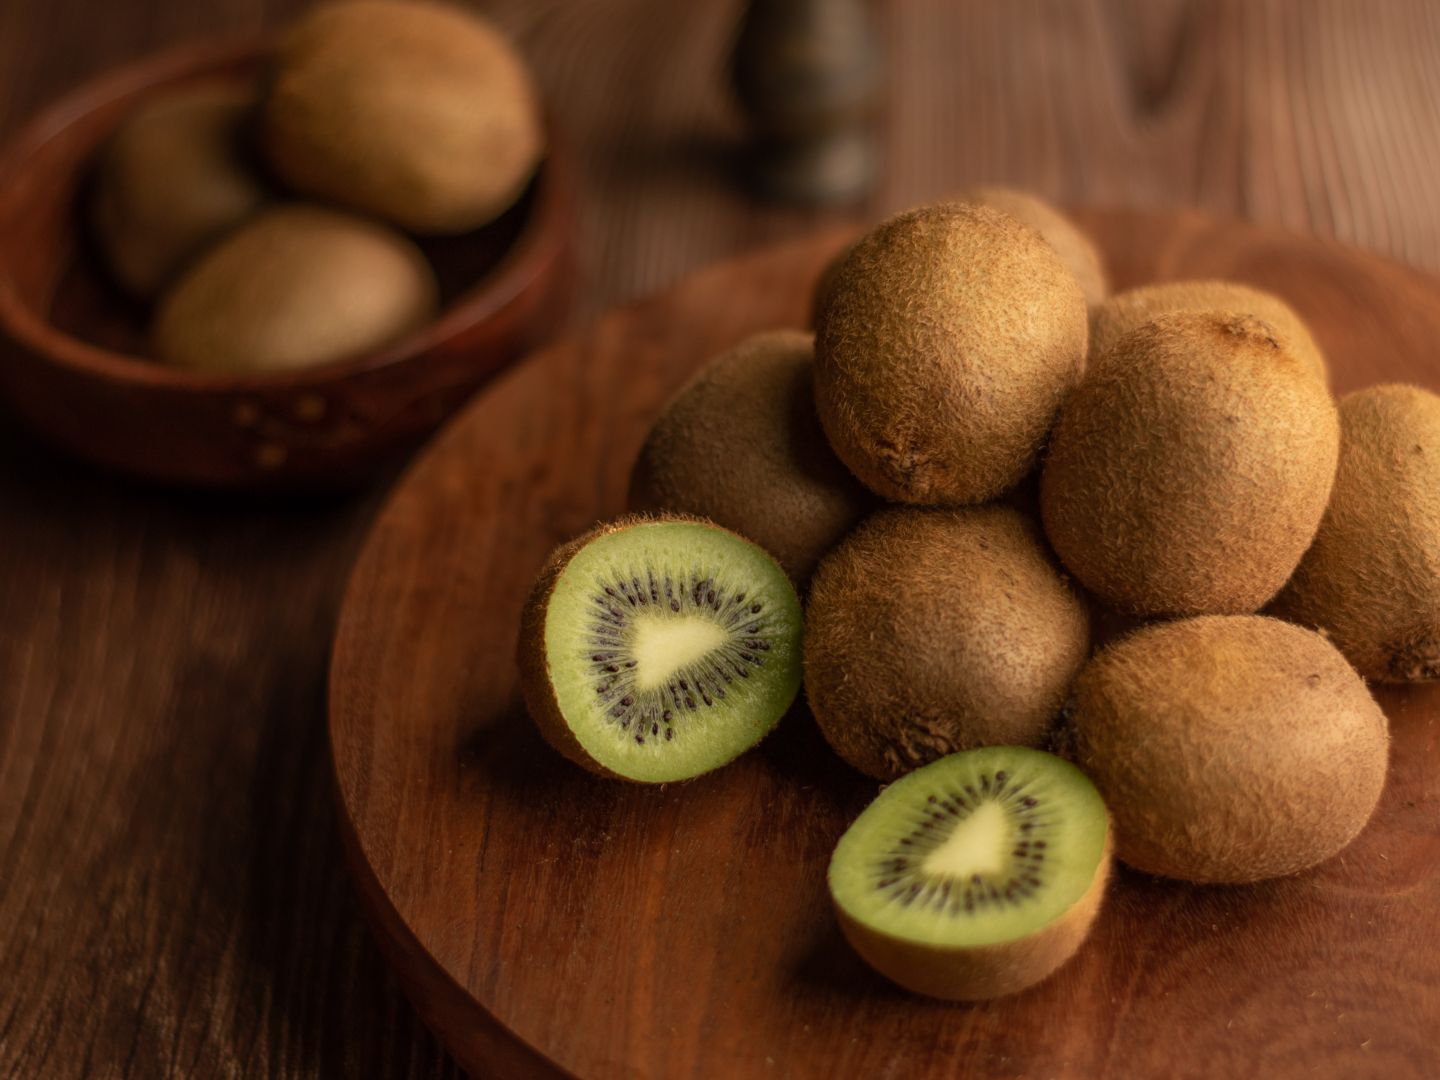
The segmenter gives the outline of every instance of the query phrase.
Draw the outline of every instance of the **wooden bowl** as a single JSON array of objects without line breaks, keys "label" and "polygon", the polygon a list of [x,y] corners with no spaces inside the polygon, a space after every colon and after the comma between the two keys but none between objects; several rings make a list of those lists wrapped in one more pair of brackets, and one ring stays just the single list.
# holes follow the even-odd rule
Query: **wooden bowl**
[{"label": "wooden bowl", "polygon": [[90,166],[98,149],[139,99],[187,84],[256,74],[266,52],[263,43],[197,43],[136,62],[79,88],[35,117],[0,156],[0,395],[24,422],[65,451],[127,473],[186,485],[256,489],[321,486],[358,481],[387,459],[418,442],[492,374],[546,336],[559,320],[570,294],[574,209],[568,171],[551,132],[549,156],[522,199],[498,221],[467,235],[420,241],[441,282],[442,312],[431,325],[376,353],[300,371],[257,375],[208,374],[169,367],[145,358],[145,312],[101,273],[81,212]]}]

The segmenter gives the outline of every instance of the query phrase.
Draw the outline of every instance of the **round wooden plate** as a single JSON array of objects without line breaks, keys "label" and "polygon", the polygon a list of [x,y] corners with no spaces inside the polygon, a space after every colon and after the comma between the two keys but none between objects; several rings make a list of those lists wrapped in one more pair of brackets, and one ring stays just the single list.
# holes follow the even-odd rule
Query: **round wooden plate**
[{"label": "round wooden plate", "polygon": [[[396,489],[358,561],[340,619],[331,679],[330,726],[348,858],[375,932],[421,1013],[465,1066],[478,1074],[624,1077],[1314,1075],[1411,1076],[1440,1074],[1440,689],[1380,690],[1394,730],[1392,775],[1376,820],[1341,857],[1307,875],[1251,887],[1199,888],[1119,871],[1091,941],[1053,980],[1011,999],[970,1007],[911,998],[871,974],[843,943],[830,913],[823,872],[836,839],[878,788],[830,755],[802,706],[759,748],[724,770],[692,782],[653,789],[600,780],[567,763],[538,739],[517,698],[513,660],[518,613],[532,577],[555,542],[622,510],[629,467],[651,421],[685,377],[715,351],[760,328],[804,325],[814,277],[849,235],[836,233],[718,266],[602,320],[582,337],[541,353],[501,379],[435,442]],[[1116,287],[1172,277],[1234,277],[1281,293],[1307,318],[1332,362],[1336,392],[1387,379],[1440,387],[1440,282],[1372,256],[1286,234],[1191,216],[1081,215],[1108,254]]]}]

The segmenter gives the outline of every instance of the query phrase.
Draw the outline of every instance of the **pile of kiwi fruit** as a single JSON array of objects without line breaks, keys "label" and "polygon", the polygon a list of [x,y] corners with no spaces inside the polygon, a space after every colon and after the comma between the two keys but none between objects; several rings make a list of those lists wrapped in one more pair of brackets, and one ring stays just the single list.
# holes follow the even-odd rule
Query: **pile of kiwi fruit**
[{"label": "pile of kiwi fruit", "polygon": [[1027,194],[986,187],[887,219],[839,254],[815,285],[813,333],[777,329],[739,343],[701,369],[656,420],[633,471],[630,517],[601,526],[554,554],[527,605],[518,651],[523,696],[544,735],[591,771],[633,781],[685,780],[731,761],[766,735],[802,688],[811,716],[837,756],[884,786],[836,844],[827,877],[837,919],[854,950],[884,976],[921,995],[972,1001],[1026,990],[1078,952],[1100,912],[1115,858],[1137,873],[1230,886],[1302,872],[1337,855],[1372,818],[1388,774],[1389,726],[1367,683],[1440,679],[1440,397],[1418,386],[1375,386],[1333,400],[1324,353],[1296,310],[1247,283],[1168,281],[1110,295],[1097,247],[1057,209]]},{"label": "pile of kiwi fruit", "polygon": [[342,0],[318,7],[288,27],[254,79],[203,81],[154,94],[137,103],[102,149],[88,191],[88,219],[100,256],[118,287],[151,310],[150,350],[159,361],[187,369],[231,374],[279,372],[345,360],[382,349],[434,319],[441,299],[437,277],[416,239],[470,233],[495,221],[522,197],[544,153],[544,131],[536,91],[523,61],[493,25],[462,7],[425,0]]}]

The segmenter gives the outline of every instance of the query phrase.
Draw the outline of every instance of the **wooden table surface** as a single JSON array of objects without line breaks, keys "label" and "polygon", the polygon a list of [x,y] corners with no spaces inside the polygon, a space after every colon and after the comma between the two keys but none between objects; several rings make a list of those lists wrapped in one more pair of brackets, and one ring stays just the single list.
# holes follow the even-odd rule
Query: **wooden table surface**
[{"label": "wooden table surface", "polygon": [[[341,863],[326,765],[322,701],[325,663],[341,585],[387,480],[358,495],[277,503],[184,495],[129,484],[63,461],[0,424],[0,1076],[450,1077],[457,1069],[413,1016],[369,941]],[[1075,204],[1199,207],[1333,236],[1440,273],[1440,7],[1425,0],[1243,0],[1183,3],[1178,0],[896,0],[876,7],[892,48],[882,186],[858,214],[869,218],[980,181],[1014,182]],[[738,5],[698,0],[500,0],[487,6],[521,42],[571,136],[583,174],[581,317],[667,284],[696,265],[812,229],[838,215],[754,206],[728,173],[740,130],[720,79]],[[0,134],[54,94],[108,65],[200,33],[258,31],[303,6],[290,0],[0,0]]]}]

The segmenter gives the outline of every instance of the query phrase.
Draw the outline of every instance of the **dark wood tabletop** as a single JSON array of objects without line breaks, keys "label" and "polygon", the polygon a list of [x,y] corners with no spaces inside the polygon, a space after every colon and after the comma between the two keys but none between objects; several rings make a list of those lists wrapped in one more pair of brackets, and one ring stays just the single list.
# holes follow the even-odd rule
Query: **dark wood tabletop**
[{"label": "dark wood tabletop", "polygon": [[[0,426],[0,1077],[180,1077],[449,1076],[457,1071],[402,998],[367,934],[341,860],[326,753],[323,702],[326,659],[344,577],[394,472],[359,494],[281,501],[181,494],[123,481],[62,460],[7,424]],[[883,177],[870,203],[846,214],[758,206],[733,180],[741,127],[722,78],[738,4],[660,0],[506,0],[486,5],[521,43],[571,141],[580,167],[582,282],[576,320],[669,284],[692,268],[848,217],[868,218],[981,181],[1018,183],[1070,204],[1197,208],[1329,236],[1440,273],[1440,8],[1426,0],[1365,5],[1342,0],[896,1],[876,6],[893,58],[884,102]],[[290,0],[0,0],[0,133],[8,133],[48,98],[105,67],[198,34],[258,32],[303,6]]]}]

